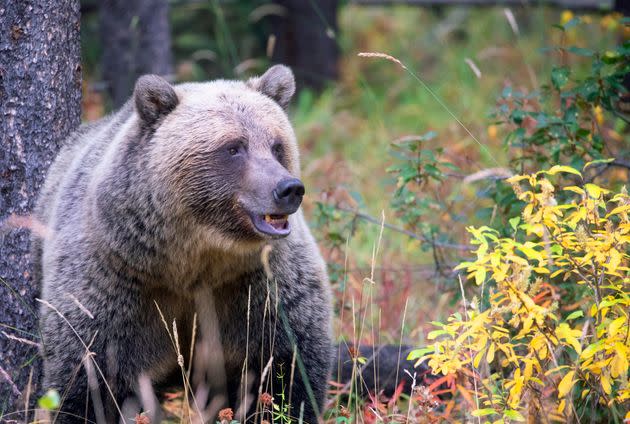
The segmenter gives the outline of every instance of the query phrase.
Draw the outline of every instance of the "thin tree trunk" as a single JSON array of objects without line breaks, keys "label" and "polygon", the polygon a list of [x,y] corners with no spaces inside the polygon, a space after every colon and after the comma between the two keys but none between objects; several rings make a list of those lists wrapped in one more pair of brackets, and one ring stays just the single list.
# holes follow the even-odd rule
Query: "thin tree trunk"
[{"label": "thin tree trunk", "polygon": [[136,80],[139,76],[150,73],[168,77],[172,72],[172,63],[170,29],[168,17],[169,6],[167,0],[101,0],[99,10],[99,21],[103,51],[102,64],[103,79],[108,85],[108,91],[114,108],[120,107],[130,96]]},{"label": "thin tree trunk", "polygon": [[35,391],[39,376],[39,364],[37,348],[28,342],[39,343],[37,308],[35,298],[38,292],[37,284],[32,277],[29,233],[28,229],[12,228],[10,215],[25,216],[30,213],[46,172],[62,141],[80,122],[81,75],[80,56],[80,16],[78,0],[0,0],[0,254],[0,422],[3,413],[23,410],[29,375],[32,371],[31,399],[36,397]]},{"label": "thin tree trunk", "polygon": [[615,11],[620,13],[625,16],[629,16],[630,14],[630,2],[627,0],[615,0],[614,7]]},{"label": "thin tree trunk", "polygon": [[282,16],[273,16],[272,22],[276,39],[272,58],[274,62],[284,63],[293,68],[298,84],[298,88],[305,86],[317,89],[321,89],[328,81],[336,79],[338,74],[337,65],[339,54],[339,49],[337,43],[337,24],[338,0],[275,0],[274,2],[286,9],[286,13]]}]

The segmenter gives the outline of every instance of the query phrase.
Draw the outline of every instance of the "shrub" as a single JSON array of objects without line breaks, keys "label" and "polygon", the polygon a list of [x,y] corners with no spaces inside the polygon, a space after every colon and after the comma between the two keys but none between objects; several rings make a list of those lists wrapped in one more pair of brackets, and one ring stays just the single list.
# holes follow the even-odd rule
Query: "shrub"
[{"label": "shrub", "polygon": [[[630,359],[630,198],[624,186],[617,194],[591,183],[561,187],[560,192],[568,194],[566,202],[557,202],[558,189],[548,178],[558,174],[570,175],[579,183],[582,174],[569,166],[554,166],[550,170],[508,179],[517,198],[525,203],[522,216],[510,219],[513,236],[500,238],[499,232],[486,226],[468,229],[476,246],[476,259],[459,265],[480,288],[480,293],[467,303],[463,312],[451,315],[446,323],[434,323],[439,329],[428,333],[428,340],[436,340],[432,346],[412,352],[409,359],[428,360],[428,365],[437,372],[452,376],[459,393],[470,399],[475,396],[473,416],[487,416],[495,422],[524,421],[526,416],[539,422],[545,417],[559,421],[572,421],[577,416],[590,415],[592,419],[619,423],[630,404],[630,390],[628,386],[628,363]],[[580,300],[572,305],[561,301],[569,291],[580,293]]]}]

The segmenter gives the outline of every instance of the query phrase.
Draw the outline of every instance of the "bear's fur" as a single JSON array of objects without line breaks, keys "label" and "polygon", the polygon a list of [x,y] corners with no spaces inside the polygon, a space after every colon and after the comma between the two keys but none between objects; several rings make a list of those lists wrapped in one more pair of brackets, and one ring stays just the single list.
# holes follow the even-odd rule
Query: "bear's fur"
[{"label": "bear's fur", "polygon": [[[120,409],[138,394],[140,377],[157,383],[179,368],[178,361],[187,360],[195,314],[198,322],[192,387],[207,387],[210,402],[225,394],[223,405],[255,412],[259,391],[272,393],[278,402],[282,392],[291,405],[290,414],[313,424],[322,410],[331,358],[331,302],[325,265],[300,210],[288,210],[291,233],[285,237],[262,234],[251,217],[274,213],[275,186],[280,180],[300,177],[297,143],[285,110],[296,88],[291,70],[277,64],[260,77],[244,82],[222,80],[173,86],[155,75],[139,78],[133,97],[121,110],[97,122],[82,126],[68,139],[51,168],[38,203],[36,216],[49,230],[44,240],[34,240],[34,256],[42,283],[41,329],[43,334],[44,388],[58,389],[63,402],[57,422],[83,421],[83,417],[114,422],[120,418]],[[176,352],[173,326],[176,326],[180,358]]]}]

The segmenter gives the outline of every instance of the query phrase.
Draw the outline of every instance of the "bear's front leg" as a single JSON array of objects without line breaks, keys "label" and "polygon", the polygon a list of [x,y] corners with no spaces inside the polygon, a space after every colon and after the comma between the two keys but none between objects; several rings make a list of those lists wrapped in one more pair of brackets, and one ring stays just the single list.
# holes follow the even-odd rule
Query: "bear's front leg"
[{"label": "bear's front leg", "polygon": [[297,348],[295,352],[295,361],[293,367],[293,355],[284,355],[273,359],[276,364],[274,368],[274,401],[278,402],[282,395],[289,406],[288,412],[290,417],[296,422],[302,419],[304,423],[317,424],[322,416],[327,388],[330,364],[330,346],[314,346],[312,342],[319,342],[319,340],[303,339],[297,342]]},{"label": "bear's front leg", "polygon": [[[283,392],[285,401],[290,401],[290,414],[296,421],[302,418],[304,423],[317,424],[324,411],[323,411],[330,372],[332,350],[329,313],[326,305],[323,301],[320,308],[315,301],[319,297],[311,295],[303,298],[296,304],[284,301],[285,309],[279,311],[278,333],[280,337],[276,340],[274,356],[274,396],[277,401]],[[300,306],[301,303],[308,303],[308,309],[306,304]],[[291,373],[293,377],[291,382]]]},{"label": "bear's front leg", "polygon": [[[99,422],[114,423],[120,420],[125,401],[135,397],[139,376],[144,373],[153,380],[165,374],[176,365],[176,355],[154,304],[150,306],[149,299],[142,300],[143,293],[129,293],[121,298],[124,302],[115,304],[108,299],[106,291],[83,291],[84,310],[95,312],[91,317],[78,307],[59,298],[52,299],[42,310],[42,318],[44,365],[44,389],[57,389],[61,398],[61,404],[55,422],[68,423]],[[160,411],[148,411],[153,417]],[[100,309],[88,305],[102,304]]]},{"label": "bear's front leg", "polygon": [[90,422],[117,422],[120,414],[118,410],[129,396],[133,396],[135,379],[139,374],[136,364],[129,353],[135,349],[124,337],[119,337],[119,331],[105,325],[90,326],[90,319],[70,329],[70,323],[78,321],[66,317],[75,313],[66,313],[63,318],[55,312],[49,312],[44,318],[44,389],[56,389],[60,395],[61,403],[54,422],[61,423],[83,423],[86,419]]}]

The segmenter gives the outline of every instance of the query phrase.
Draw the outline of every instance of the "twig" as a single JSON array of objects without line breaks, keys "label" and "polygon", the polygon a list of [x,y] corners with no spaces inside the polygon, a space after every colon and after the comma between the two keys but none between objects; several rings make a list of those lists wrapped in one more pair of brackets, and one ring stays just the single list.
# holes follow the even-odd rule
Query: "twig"
[{"label": "twig", "polygon": [[400,233],[406,235],[411,238],[427,243],[432,244],[437,247],[439,247],[457,250],[466,251],[470,249],[470,246],[459,244],[445,243],[437,241],[434,242],[427,237],[388,223],[381,223],[381,221],[367,214],[349,208],[345,208],[340,206],[332,205],[336,209],[340,211],[353,214],[356,217],[369,222]]},{"label": "twig", "polygon": [[20,396],[21,394],[20,390],[17,387],[14,382],[11,378],[9,374],[0,366],[0,377],[2,377],[11,387],[11,388],[16,396]]}]

